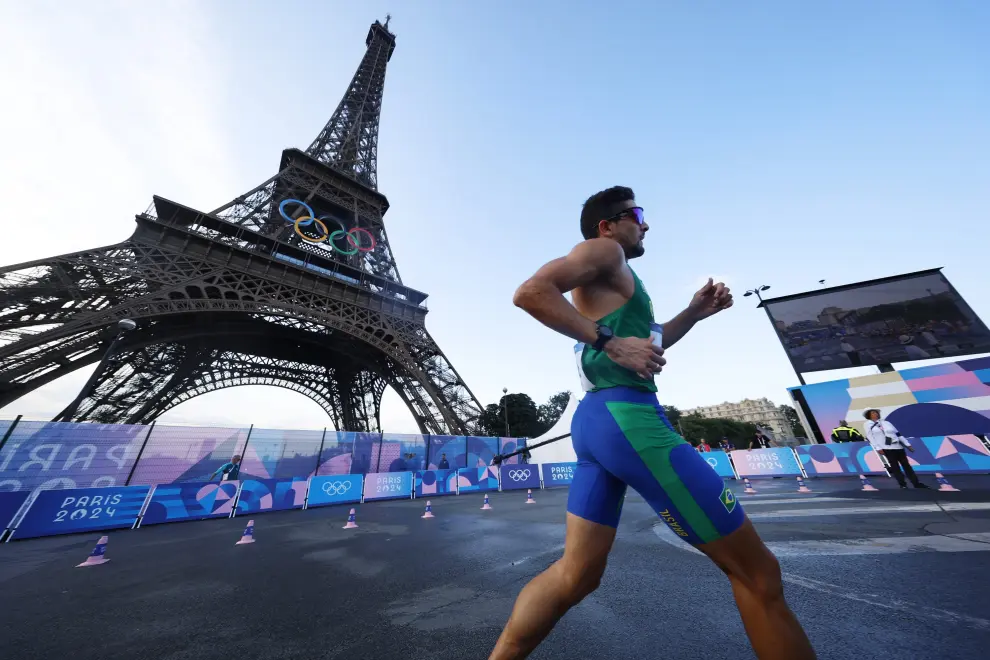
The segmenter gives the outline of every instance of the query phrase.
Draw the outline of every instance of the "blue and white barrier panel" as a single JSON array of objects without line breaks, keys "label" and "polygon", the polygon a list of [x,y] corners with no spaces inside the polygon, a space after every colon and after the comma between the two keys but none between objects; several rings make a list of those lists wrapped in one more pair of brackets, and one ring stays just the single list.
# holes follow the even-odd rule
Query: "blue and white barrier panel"
[{"label": "blue and white barrier panel", "polygon": [[545,463],[541,464],[543,480],[543,488],[549,488],[559,486],[568,486],[572,483],[577,465],[577,462],[564,462],[562,463]]},{"label": "blue and white barrier panel", "polygon": [[727,478],[736,478],[735,472],[726,452],[721,450],[713,450],[709,452],[701,452],[701,455],[720,477]]},{"label": "blue and white barrier panel", "polygon": [[539,470],[537,465],[524,464],[507,464],[501,466],[500,471],[501,491],[520,489],[540,489],[540,477]]},{"label": "blue and white barrier panel", "polygon": [[371,473],[367,475],[364,484],[364,500],[368,501],[385,499],[412,498],[413,472]]},{"label": "blue and white barrier panel", "polygon": [[135,486],[41,491],[29,508],[12,535],[17,538],[28,538],[82,532],[132,527],[138,518],[150,490],[150,486]]},{"label": "blue and white barrier panel", "polygon": [[0,492],[0,532],[3,532],[12,522],[14,517],[26,500],[30,491],[21,491],[17,492]]},{"label": "blue and white barrier panel", "polygon": [[355,474],[348,474],[344,475],[320,476],[311,478],[310,483],[307,508],[317,506],[360,502],[362,493],[363,475]]}]

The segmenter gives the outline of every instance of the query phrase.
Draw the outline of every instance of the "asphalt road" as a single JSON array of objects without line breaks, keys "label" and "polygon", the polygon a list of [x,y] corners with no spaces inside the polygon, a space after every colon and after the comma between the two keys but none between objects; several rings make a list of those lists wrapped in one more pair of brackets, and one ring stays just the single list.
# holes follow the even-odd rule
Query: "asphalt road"
[{"label": "asphalt road", "polygon": [[[521,586],[561,554],[566,490],[537,491],[535,505],[524,505],[525,492],[491,494],[493,511],[480,511],[481,495],[433,499],[434,520],[421,520],[423,501],[374,502],[358,507],[358,530],[342,530],[347,508],[336,507],[256,515],[256,544],[235,546],[246,521],[240,518],[155,526],[140,530],[111,532],[106,565],[83,569],[73,568],[89,554],[98,534],[16,541],[0,546],[0,657],[123,660],[334,658],[373,660],[402,657],[460,659],[487,658]],[[879,479],[880,493],[861,493],[851,480],[810,480],[814,494],[799,495],[792,480],[754,481],[758,495],[739,497],[764,537],[781,558],[788,600],[805,627],[821,659],[986,658],[990,631],[990,477],[952,479],[962,493],[899,491]],[[532,658],[677,658],[706,660],[753,658],[724,577],[708,561],[672,537],[638,496],[629,495],[608,571],[600,589],[567,615]]]}]

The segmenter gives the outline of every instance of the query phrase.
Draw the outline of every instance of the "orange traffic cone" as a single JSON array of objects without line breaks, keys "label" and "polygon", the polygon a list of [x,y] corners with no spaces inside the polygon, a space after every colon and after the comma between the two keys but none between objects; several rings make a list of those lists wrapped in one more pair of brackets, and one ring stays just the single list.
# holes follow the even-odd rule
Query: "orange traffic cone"
[{"label": "orange traffic cone", "polygon": [[254,523],[254,519],[249,520],[241,538],[235,545],[255,543],[255,540],[253,537]]},{"label": "orange traffic cone", "polygon": [[812,493],[811,489],[807,487],[802,477],[797,477],[798,489],[798,493]]},{"label": "orange traffic cone", "polygon": [[75,567],[86,567],[100,565],[108,562],[110,560],[104,557],[108,540],[108,536],[102,536],[90,554],[84,562]]},{"label": "orange traffic cone", "polygon": [[862,486],[862,491],[878,491],[878,489],[871,485],[866,475],[861,474],[860,478]]},{"label": "orange traffic cone", "polygon": [[425,509],[425,513],[421,517],[425,519],[428,518],[433,518],[435,517],[431,509],[431,501],[428,500]]},{"label": "orange traffic cone", "polygon": [[349,512],[348,519],[346,524],[342,529],[351,529],[359,527],[356,523],[356,512],[354,508],[351,508]]},{"label": "orange traffic cone", "polygon": [[744,483],[745,487],[744,492],[746,494],[755,494],[757,491],[753,488],[751,483],[748,478],[744,478]]},{"label": "orange traffic cone", "polygon": [[952,486],[944,476],[940,473],[936,473],[936,478],[939,485],[939,491],[946,492],[959,492],[959,489]]},{"label": "orange traffic cone", "polygon": [[532,490],[528,488],[527,495],[526,504],[534,504],[535,502],[532,495]]},{"label": "orange traffic cone", "polygon": [[484,497],[484,503],[482,507],[480,508],[483,510],[490,510],[493,508],[490,506],[489,497],[487,493]]}]

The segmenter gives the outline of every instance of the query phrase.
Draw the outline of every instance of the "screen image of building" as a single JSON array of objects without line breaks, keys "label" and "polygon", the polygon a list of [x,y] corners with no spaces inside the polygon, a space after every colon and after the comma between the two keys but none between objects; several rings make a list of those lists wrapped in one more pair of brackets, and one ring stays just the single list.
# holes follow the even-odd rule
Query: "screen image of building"
[{"label": "screen image of building", "polygon": [[744,422],[750,422],[771,433],[775,439],[790,438],[793,434],[787,419],[774,403],[765,397],[758,399],[746,399],[737,403],[731,403],[727,402],[709,406],[703,406],[682,411],[684,415],[696,414],[709,419],[721,418]]}]

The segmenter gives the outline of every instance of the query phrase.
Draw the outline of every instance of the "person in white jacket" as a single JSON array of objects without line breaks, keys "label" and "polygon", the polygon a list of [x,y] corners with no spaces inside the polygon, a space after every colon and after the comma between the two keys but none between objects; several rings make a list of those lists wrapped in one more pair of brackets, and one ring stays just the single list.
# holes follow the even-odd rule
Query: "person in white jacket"
[{"label": "person in white jacket", "polygon": [[885,420],[881,420],[880,411],[876,409],[869,409],[864,412],[864,416],[867,420],[865,427],[865,436],[873,448],[886,459],[892,474],[899,484],[900,488],[907,488],[905,476],[911,481],[915,488],[929,488],[925,484],[919,481],[907,458],[907,451],[912,452],[916,451],[907,438],[903,437],[893,424]]}]

